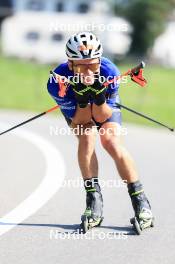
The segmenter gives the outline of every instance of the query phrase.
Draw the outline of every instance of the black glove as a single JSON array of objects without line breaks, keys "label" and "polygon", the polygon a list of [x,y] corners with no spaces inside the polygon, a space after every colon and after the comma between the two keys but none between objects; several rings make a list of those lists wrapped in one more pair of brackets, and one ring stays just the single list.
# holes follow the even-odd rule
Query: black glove
[{"label": "black glove", "polygon": [[96,79],[93,85],[89,87],[91,87],[91,97],[93,100],[94,104],[98,105],[99,106],[105,103],[106,99],[106,87],[101,83],[100,83],[99,79]]},{"label": "black glove", "polygon": [[80,108],[84,108],[88,105],[90,96],[90,87],[85,85],[81,83],[77,84],[73,87],[74,94],[78,104]]},{"label": "black glove", "polygon": [[88,104],[91,98],[92,101],[93,99],[93,103],[99,106],[105,103],[106,99],[105,94],[106,96],[106,88],[99,80],[99,75],[95,76],[95,81],[93,85],[88,85],[90,86],[85,85],[82,83],[76,84],[73,88],[74,94],[78,104],[80,108],[85,108]]}]

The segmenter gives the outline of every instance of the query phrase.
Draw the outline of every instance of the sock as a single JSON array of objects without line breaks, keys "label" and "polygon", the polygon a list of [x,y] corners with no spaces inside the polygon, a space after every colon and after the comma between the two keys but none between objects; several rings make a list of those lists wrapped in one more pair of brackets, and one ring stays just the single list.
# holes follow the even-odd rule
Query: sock
[{"label": "sock", "polygon": [[86,191],[89,192],[96,192],[94,191],[100,192],[101,190],[98,180],[98,177],[94,177],[91,179],[84,180],[84,186]]},{"label": "sock", "polygon": [[130,197],[135,196],[139,194],[144,192],[143,187],[143,186],[139,180],[133,183],[129,183],[128,186],[127,184],[128,190]]}]

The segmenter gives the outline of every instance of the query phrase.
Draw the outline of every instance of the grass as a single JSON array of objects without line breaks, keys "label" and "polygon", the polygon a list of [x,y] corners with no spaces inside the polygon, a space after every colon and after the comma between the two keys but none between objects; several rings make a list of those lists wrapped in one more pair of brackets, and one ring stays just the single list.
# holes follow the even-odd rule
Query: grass
[{"label": "grass", "polygon": [[40,111],[45,110],[49,107],[53,105],[54,103],[50,96],[49,96],[46,88],[46,84],[49,77],[49,70],[52,69],[52,66],[48,66],[38,65],[34,63],[28,63],[24,61],[19,61],[15,59],[12,59],[0,57],[0,78],[1,82],[0,95],[1,95],[0,100],[0,108],[17,109],[25,110]]},{"label": "grass", "polygon": [[[39,65],[31,62],[26,62],[15,59],[5,58],[0,55],[0,109],[12,109],[29,110],[38,112],[46,110],[55,105],[54,101],[50,97],[47,92],[46,85],[49,75],[49,70],[53,68],[54,66]],[[121,84],[120,93],[122,99],[122,103],[136,110],[147,114],[156,119],[169,124],[175,125],[175,90],[174,86],[175,80],[175,70],[158,67],[147,67],[144,74],[148,81],[147,87],[143,88],[132,82],[128,79],[128,84]],[[151,125],[151,123],[124,110],[123,111],[123,119],[128,122]],[[121,72],[125,72],[128,68],[127,64],[119,67]]]}]

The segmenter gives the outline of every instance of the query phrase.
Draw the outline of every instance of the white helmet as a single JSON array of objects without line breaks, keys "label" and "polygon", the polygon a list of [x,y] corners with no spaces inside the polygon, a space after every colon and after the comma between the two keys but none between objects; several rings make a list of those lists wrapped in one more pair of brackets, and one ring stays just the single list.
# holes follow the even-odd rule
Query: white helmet
[{"label": "white helmet", "polygon": [[93,34],[90,32],[82,32],[72,36],[68,41],[66,45],[66,55],[67,55],[69,60],[74,60],[87,59],[98,58],[102,56],[103,50],[102,46],[99,39]]}]

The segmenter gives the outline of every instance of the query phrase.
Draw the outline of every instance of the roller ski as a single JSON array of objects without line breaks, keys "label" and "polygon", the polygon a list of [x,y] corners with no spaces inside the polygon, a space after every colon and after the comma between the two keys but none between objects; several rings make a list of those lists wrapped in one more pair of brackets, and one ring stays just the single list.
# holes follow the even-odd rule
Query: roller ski
[{"label": "roller ski", "polygon": [[149,202],[142,188],[142,186],[139,181],[135,183],[131,184],[128,188],[132,203],[135,214],[135,217],[134,217],[130,219],[130,223],[132,224],[136,234],[140,235],[143,230],[147,228],[155,226],[154,225],[154,218],[151,211],[151,207]]},{"label": "roller ski", "polygon": [[85,234],[86,232],[94,227],[96,227],[100,226],[103,220],[103,215],[102,217],[103,211],[103,200],[99,184],[98,183],[98,178],[92,178],[94,179],[85,181],[86,199],[86,209],[84,213],[81,217],[81,223],[80,228],[81,232]]},{"label": "roller ski", "polygon": [[136,216],[130,219],[130,222],[133,226],[135,231],[139,236],[143,230],[150,227],[154,227],[154,218],[152,217],[152,213],[143,208],[143,209],[139,216]]},{"label": "roller ski", "polygon": [[88,230],[93,229],[91,228],[96,227],[100,226],[103,220],[103,217],[94,218],[96,217],[92,216],[92,214],[91,210],[87,209],[86,209],[85,213],[82,215],[81,220],[82,221],[81,226],[81,230],[84,234],[88,232]]}]

